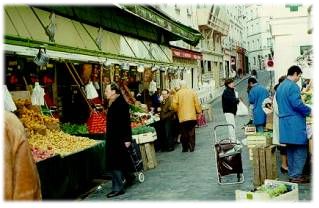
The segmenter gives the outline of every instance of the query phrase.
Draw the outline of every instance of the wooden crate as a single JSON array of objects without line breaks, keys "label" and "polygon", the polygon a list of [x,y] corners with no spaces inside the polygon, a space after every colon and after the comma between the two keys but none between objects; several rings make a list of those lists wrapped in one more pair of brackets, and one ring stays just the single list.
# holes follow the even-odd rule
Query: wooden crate
[{"label": "wooden crate", "polygon": [[289,182],[270,180],[265,180],[265,185],[270,184],[268,183],[277,184],[281,184],[281,183],[289,186],[291,190],[291,191],[288,192],[273,198],[271,198],[267,193],[261,192],[263,193],[257,192],[250,192],[238,190],[235,191],[236,200],[245,201],[290,201],[297,202],[299,199],[299,191],[298,184]]},{"label": "wooden crate", "polygon": [[267,147],[256,147],[252,148],[253,155],[253,159],[252,163],[253,167],[253,183],[255,186],[259,186],[263,183],[265,179],[276,179],[277,177],[277,170],[276,157],[275,152],[276,148],[275,144]]},{"label": "wooden crate", "polygon": [[157,166],[157,162],[155,153],[154,144],[153,142],[148,142],[150,143],[139,144],[141,154],[144,168],[145,171],[149,169],[155,168]]},{"label": "wooden crate", "polygon": [[261,135],[248,135],[247,138],[247,145],[250,149],[251,148],[255,146],[264,147],[268,146],[272,144],[272,138],[270,137],[265,136]]},{"label": "wooden crate", "polygon": [[9,93],[11,93],[13,100],[24,99],[31,100],[31,95],[29,91],[12,91]]}]

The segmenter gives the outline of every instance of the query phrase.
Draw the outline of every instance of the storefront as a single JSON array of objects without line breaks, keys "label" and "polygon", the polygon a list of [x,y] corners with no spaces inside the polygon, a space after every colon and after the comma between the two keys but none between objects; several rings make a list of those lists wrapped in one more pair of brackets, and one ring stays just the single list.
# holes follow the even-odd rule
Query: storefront
[{"label": "storefront", "polygon": [[244,75],[246,72],[245,54],[246,49],[239,47],[238,46],[236,50],[237,54],[237,73],[240,75]]},{"label": "storefront", "polygon": [[173,78],[175,78],[179,79],[186,80],[187,85],[190,89],[191,88],[197,89],[198,88],[200,73],[199,61],[202,60],[202,54],[198,52],[184,49],[180,48],[171,48],[173,58],[173,62],[174,66],[178,69],[177,73],[178,75]]},{"label": "storefront", "polygon": [[[155,89],[164,86],[159,76],[174,67],[172,52],[168,45],[168,41],[181,39],[196,45],[199,37],[195,31],[168,18],[162,16],[156,10],[141,6],[86,7],[66,6],[53,7],[43,6],[32,7],[25,5],[5,6],[5,35],[4,39],[5,63],[5,83],[10,91],[18,91],[31,92],[36,81],[42,86],[49,98],[45,103],[49,106],[55,106],[60,121],[81,124],[86,122],[92,111],[92,103],[88,102],[88,94],[84,89],[90,81],[97,92],[99,100],[103,102],[103,90],[106,84],[112,81],[120,82],[123,86],[123,90],[129,101],[143,89],[149,89],[150,82],[155,83]],[[104,154],[105,143],[86,140],[93,143],[80,149],[72,149],[65,155],[63,150],[58,150],[54,157],[50,157],[38,163],[38,168],[42,184],[43,197],[47,199],[68,197],[74,192],[81,190],[98,174],[104,171],[103,160],[99,164],[90,162]],[[47,126],[42,129],[36,129],[37,132],[41,130],[42,136],[33,136],[35,148],[38,144],[37,139],[41,140],[50,134]],[[58,135],[53,136],[65,142],[70,135],[63,137]],[[29,103],[24,103],[25,107],[20,108],[31,110]],[[171,32],[164,27],[171,27],[176,32]],[[146,20],[149,16],[156,18],[152,20]],[[166,19],[166,26],[162,25]],[[144,124],[153,121],[145,121]],[[56,173],[57,169],[62,171]],[[82,172],[86,174],[76,174]],[[105,136],[100,137],[104,140]]]}]

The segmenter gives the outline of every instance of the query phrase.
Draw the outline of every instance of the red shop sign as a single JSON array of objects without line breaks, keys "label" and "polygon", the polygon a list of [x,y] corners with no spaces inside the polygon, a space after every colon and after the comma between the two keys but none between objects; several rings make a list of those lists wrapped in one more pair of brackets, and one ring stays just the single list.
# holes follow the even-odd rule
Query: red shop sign
[{"label": "red shop sign", "polygon": [[178,57],[190,59],[201,60],[202,58],[202,54],[195,52],[188,51],[172,48],[171,49],[173,53],[173,56]]}]

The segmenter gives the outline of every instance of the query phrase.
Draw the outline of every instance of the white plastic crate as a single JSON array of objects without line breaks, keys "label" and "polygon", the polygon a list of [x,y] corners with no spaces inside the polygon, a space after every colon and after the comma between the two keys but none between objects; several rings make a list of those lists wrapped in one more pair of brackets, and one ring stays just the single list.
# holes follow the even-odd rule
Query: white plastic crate
[{"label": "white plastic crate", "polygon": [[272,198],[266,193],[262,192],[250,192],[238,190],[235,191],[236,200],[251,201],[286,201],[295,202],[299,200],[299,193],[298,184],[283,181],[271,180],[266,179],[264,182],[265,185],[272,183],[273,184],[284,184],[289,186],[292,190],[288,192]]}]

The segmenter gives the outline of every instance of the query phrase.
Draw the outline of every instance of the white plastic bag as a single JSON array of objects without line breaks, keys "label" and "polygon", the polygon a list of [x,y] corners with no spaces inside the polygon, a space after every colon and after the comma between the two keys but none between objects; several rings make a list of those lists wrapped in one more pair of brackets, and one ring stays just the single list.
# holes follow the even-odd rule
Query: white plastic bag
[{"label": "white plastic bag", "polygon": [[43,88],[40,86],[38,82],[35,82],[35,86],[32,93],[31,98],[32,105],[40,105],[38,106],[44,105],[44,97],[45,93]]},{"label": "white plastic bag", "polygon": [[155,82],[152,80],[149,85],[149,92],[152,94],[156,92],[157,90],[156,86],[156,82]]},{"label": "white plastic bag", "polygon": [[87,99],[93,99],[98,97],[98,94],[94,86],[93,87],[93,83],[90,81],[86,86],[85,84],[85,88]]},{"label": "white plastic bag", "polygon": [[6,85],[2,86],[4,87],[4,106],[5,110],[13,112],[13,111],[17,110],[16,106],[9,91],[8,90]]},{"label": "white plastic bag", "polygon": [[239,116],[245,116],[249,115],[248,109],[246,105],[240,100],[239,104],[237,106],[237,111],[236,115]]}]

